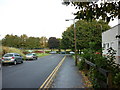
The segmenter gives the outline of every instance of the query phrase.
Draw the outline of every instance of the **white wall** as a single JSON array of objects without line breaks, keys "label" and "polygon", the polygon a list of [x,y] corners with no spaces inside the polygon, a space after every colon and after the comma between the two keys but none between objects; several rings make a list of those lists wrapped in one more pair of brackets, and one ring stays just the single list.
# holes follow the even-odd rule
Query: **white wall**
[{"label": "white wall", "polygon": [[[117,51],[115,56],[120,56],[120,41],[119,43],[120,39],[116,38],[116,35],[120,35],[120,24],[116,26],[115,26],[112,28],[102,33],[102,46],[103,48],[105,43],[105,47],[103,51],[103,55],[107,53],[107,49],[111,47],[115,50]],[[119,62],[120,64],[120,60],[118,58],[116,62]],[[108,44],[109,42],[109,46],[108,48]]]},{"label": "white wall", "polygon": [[[110,48],[111,47],[116,50],[118,50],[118,39],[116,39],[116,35],[118,35],[118,27],[114,27],[102,33],[102,47],[104,43],[105,45],[105,49],[103,50],[103,54],[106,54],[107,53],[107,49]],[[109,42],[109,47],[107,45]],[[115,55],[118,55],[118,51],[117,54]]]}]

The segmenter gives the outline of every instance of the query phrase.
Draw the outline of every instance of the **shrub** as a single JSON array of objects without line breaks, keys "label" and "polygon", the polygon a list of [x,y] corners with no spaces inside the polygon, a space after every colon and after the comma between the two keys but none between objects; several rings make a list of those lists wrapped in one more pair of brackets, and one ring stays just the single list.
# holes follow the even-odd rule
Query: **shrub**
[{"label": "shrub", "polygon": [[84,58],[83,60],[82,58],[81,60],[78,64],[78,66],[79,70],[84,70],[85,62]]},{"label": "shrub", "polygon": [[34,51],[34,53],[44,53],[44,51]]},{"label": "shrub", "polygon": [[50,53],[52,51],[45,51],[45,53]]},{"label": "shrub", "polygon": [[[83,54],[81,55],[80,55],[83,59],[79,62],[78,66],[80,70],[83,70],[85,68],[84,65],[85,64],[84,59],[85,59],[95,64],[97,67],[102,68],[108,70],[112,72],[112,80],[113,86],[118,88],[120,84],[120,72],[119,74],[120,70],[120,65],[115,63],[115,56],[114,56],[116,53],[116,51],[111,48],[110,49],[109,47],[108,52],[106,57],[103,56],[99,53],[95,53],[95,51],[90,49],[85,49]],[[99,80],[106,81],[107,78],[102,75],[101,73],[96,70],[92,68],[91,67],[88,71],[88,75],[92,80],[92,81],[94,88],[100,87],[99,82]]]},{"label": "shrub", "polygon": [[116,88],[120,88],[120,72],[116,73],[116,74],[114,78],[114,83],[116,86]]}]

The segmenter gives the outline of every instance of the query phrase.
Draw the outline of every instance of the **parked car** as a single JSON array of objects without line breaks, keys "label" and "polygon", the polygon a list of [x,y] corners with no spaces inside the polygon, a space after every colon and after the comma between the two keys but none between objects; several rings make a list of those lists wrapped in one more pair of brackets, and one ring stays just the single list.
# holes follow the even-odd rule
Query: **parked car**
[{"label": "parked car", "polygon": [[34,60],[38,58],[39,57],[35,54],[37,53],[28,53],[27,55],[26,53],[26,59],[28,60],[32,60],[30,59]]},{"label": "parked car", "polygon": [[51,51],[50,54],[56,54],[58,52],[54,51]]},{"label": "parked car", "polygon": [[75,54],[76,53],[72,51],[68,52],[71,54]]},{"label": "parked car", "polygon": [[2,64],[9,63],[13,63],[15,65],[18,63],[23,63],[23,58],[20,54],[16,53],[6,53],[2,58]]},{"label": "parked car", "polygon": [[67,52],[64,51],[60,52],[60,54],[67,54],[65,53]]}]

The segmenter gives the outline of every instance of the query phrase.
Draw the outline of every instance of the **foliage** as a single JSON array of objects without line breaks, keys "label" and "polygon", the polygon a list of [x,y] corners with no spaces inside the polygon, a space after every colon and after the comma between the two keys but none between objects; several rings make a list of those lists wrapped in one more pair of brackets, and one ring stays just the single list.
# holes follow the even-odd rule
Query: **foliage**
[{"label": "foliage", "polygon": [[108,64],[111,66],[115,64],[115,60],[114,62],[115,59],[115,56],[113,56],[117,53],[116,52],[114,49],[110,48],[108,50],[107,56]]},{"label": "foliage", "polygon": [[[120,65],[116,64],[114,60],[115,60],[115,57],[116,51],[111,48],[108,49],[108,51],[107,56],[102,56],[101,54],[97,54],[95,53],[96,51],[91,48],[90,48],[91,49],[84,49],[83,52],[85,52],[81,55],[80,55],[82,58],[83,59],[79,62],[78,67],[82,70],[86,69],[85,68],[84,65],[85,67],[85,63],[84,61],[85,59],[88,60],[96,65],[97,67],[102,68],[108,70],[112,73],[112,79],[113,87],[119,87],[120,81],[119,83],[120,76],[119,71],[120,73]],[[99,79],[100,80],[105,81],[108,79],[104,76],[98,71],[97,70],[95,67],[90,67],[88,74],[88,75],[91,79],[93,84],[93,87],[97,87],[96,88],[100,87]],[[91,47],[94,46],[94,44],[92,44],[91,43]]]},{"label": "foliage", "polygon": [[45,53],[49,53],[48,54],[52,51],[45,51]]},{"label": "foliage", "polygon": [[118,74],[117,72],[114,78],[114,83],[118,89],[119,87],[120,89],[120,71]]},{"label": "foliage", "polygon": [[40,57],[51,55],[47,53],[37,53],[37,56]]},{"label": "foliage", "polygon": [[[110,27],[109,28],[108,24],[101,20],[99,21],[95,21],[95,20],[92,22],[88,22],[84,20],[80,20],[76,22],[76,37],[77,47],[78,51],[85,48],[89,48],[90,47],[89,44],[91,42],[95,43],[94,44],[94,49],[97,50],[101,50],[102,46],[101,48],[101,40],[102,42],[101,37],[101,33],[104,31],[108,30]],[[62,33],[62,38],[61,42],[63,50],[64,49],[70,49],[74,50],[74,28],[72,24],[71,26],[67,28],[67,30]]]},{"label": "foliage", "polygon": [[27,49],[44,48],[42,47],[46,48],[48,43],[47,40],[47,38],[45,37],[40,37],[42,38],[36,37],[29,37],[25,34],[21,35],[20,37],[16,35],[11,35],[7,34],[2,40],[2,45],[5,46],[18,48]]},{"label": "foliage", "polygon": [[2,46],[2,55],[4,55],[6,53],[17,53],[21,55],[25,58],[25,54],[20,50],[16,48],[8,47]]},{"label": "foliage", "polygon": [[93,88],[100,88],[100,86],[98,82],[97,81],[97,77],[101,76],[100,75],[95,68],[91,67],[89,70],[88,75],[90,78],[92,82],[93,86]]},{"label": "foliage", "polygon": [[114,20],[114,18],[118,17],[119,20],[120,18],[120,8],[119,10],[120,5],[120,1],[118,1],[112,2],[114,1],[106,2],[104,0],[104,2],[101,0],[101,1],[99,0],[97,1],[100,1],[100,5],[99,3],[94,1],[92,2],[74,2],[74,0],[68,0],[69,2],[65,2],[64,0],[63,4],[68,5],[70,5],[70,3],[78,10],[76,13],[73,14],[77,17],[74,18],[80,19],[84,19],[89,21],[90,20],[98,19],[102,18],[104,21],[109,22],[111,19]]},{"label": "foliage", "polygon": [[79,63],[78,61],[78,66],[79,70],[84,70],[85,68],[84,69],[85,64],[85,60],[83,58]]},{"label": "foliage", "polygon": [[32,51],[35,53],[44,53],[44,51],[36,50],[38,51]]},{"label": "foliage", "polygon": [[48,44],[48,41],[46,37],[41,37],[40,40],[40,47],[43,48],[47,48]]},{"label": "foliage", "polygon": [[57,37],[50,37],[48,41],[48,45],[50,49],[58,49],[60,45],[60,41],[57,39],[55,38]]},{"label": "foliage", "polygon": [[73,30],[69,30],[71,29],[69,27],[67,30],[62,33],[61,47],[63,49],[72,49],[73,48],[72,44],[73,46]]}]

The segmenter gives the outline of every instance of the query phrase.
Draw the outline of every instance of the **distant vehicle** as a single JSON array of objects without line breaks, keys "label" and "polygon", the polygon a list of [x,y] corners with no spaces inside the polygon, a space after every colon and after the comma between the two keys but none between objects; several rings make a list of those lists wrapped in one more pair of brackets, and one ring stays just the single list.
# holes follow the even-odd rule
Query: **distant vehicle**
[{"label": "distant vehicle", "polygon": [[39,57],[35,54],[37,53],[28,53],[30,54],[26,54],[26,59],[28,60],[33,59],[31,60],[35,60]]},{"label": "distant vehicle", "polygon": [[9,63],[13,63],[15,65],[18,63],[23,63],[23,58],[20,54],[16,53],[6,53],[2,58],[2,64]]},{"label": "distant vehicle", "polygon": [[58,52],[54,51],[51,51],[50,54],[56,54]]},{"label": "distant vehicle", "polygon": [[64,51],[60,52],[60,54],[67,54],[65,53],[67,52]]},{"label": "distant vehicle", "polygon": [[68,52],[71,54],[75,54],[76,53],[72,51]]}]

